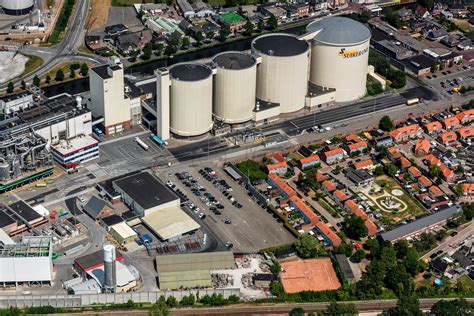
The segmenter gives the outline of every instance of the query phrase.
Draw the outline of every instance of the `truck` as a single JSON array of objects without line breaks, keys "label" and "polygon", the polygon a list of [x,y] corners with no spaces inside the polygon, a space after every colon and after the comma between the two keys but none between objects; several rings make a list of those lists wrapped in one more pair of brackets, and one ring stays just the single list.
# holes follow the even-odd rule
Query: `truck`
[{"label": "truck", "polygon": [[161,138],[154,134],[150,134],[150,139],[156,143],[161,146],[166,146],[168,145],[167,141],[162,140]]},{"label": "truck", "polygon": [[135,137],[135,142],[137,142],[137,144],[145,150],[148,151],[149,147],[145,142],[138,137]]},{"label": "truck", "polygon": [[97,135],[99,137],[101,137],[103,134],[102,130],[101,130],[97,127],[93,127],[93,133]]},{"label": "truck", "polygon": [[152,237],[147,234],[148,233],[142,233],[144,234],[140,235],[139,239],[137,240],[137,244],[140,245],[144,245],[152,242],[153,241]]},{"label": "truck", "polygon": [[408,99],[406,102],[407,105],[410,106],[417,104],[421,101],[420,100],[419,98],[411,98],[413,99]]}]

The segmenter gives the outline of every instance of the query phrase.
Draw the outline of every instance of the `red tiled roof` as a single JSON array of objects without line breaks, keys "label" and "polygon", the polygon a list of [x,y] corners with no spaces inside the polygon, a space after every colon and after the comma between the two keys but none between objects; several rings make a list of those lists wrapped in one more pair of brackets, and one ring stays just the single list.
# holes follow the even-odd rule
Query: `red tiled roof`
[{"label": "red tiled roof", "polygon": [[271,164],[266,166],[269,171],[272,170],[280,169],[281,168],[286,167],[288,166],[286,162],[287,161],[282,161],[284,162],[280,162],[273,164]]},{"label": "red tiled roof", "polygon": [[359,208],[355,210],[354,210],[353,214],[365,220],[367,218],[367,214],[361,209]]},{"label": "red tiled roof", "polygon": [[337,155],[344,154],[344,150],[341,148],[338,148],[324,152],[325,157],[329,157]]},{"label": "red tiled roof", "polygon": [[324,189],[325,187],[327,191],[332,192],[336,190],[337,188],[335,184],[331,180],[328,180],[324,181],[322,185],[323,185]]},{"label": "red tiled roof", "polygon": [[446,128],[449,128],[460,124],[460,120],[455,116],[451,117],[450,117],[443,120],[443,122]]},{"label": "red tiled roof", "polygon": [[296,195],[296,193],[293,188],[286,183],[285,181],[275,174],[271,174],[267,177],[271,179],[272,179],[273,182],[290,197],[294,195]]},{"label": "red tiled roof", "polygon": [[370,159],[366,159],[358,162],[355,162],[353,165],[355,169],[360,169],[368,167],[373,165],[373,161]]},{"label": "red tiled roof", "polygon": [[470,117],[474,117],[474,109],[471,109],[457,114],[456,116],[460,121],[464,121],[466,118],[470,119]]},{"label": "red tiled roof", "polygon": [[440,170],[443,176],[447,179],[451,177],[454,173],[454,171],[449,168],[445,165],[441,163],[439,166],[440,166]]},{"label": "red tiled roof", "polygon": [[417,142],[415,146],[415,151],[417,152],[421,150],[426,153],[428,153],[430,149],[430,144],[429,140],[425,139],[417,141]]},{"label": "red tiled roof", "polygon": [[355,210],[359,209],[359,206],[354,200],[350,199],[346,201],[345,200],[344,206],[345,204],[346,209],[348,209],[348,211],[355,212]]},{"label": "red tiled roof", "polygon": [[320,157],[317,155],[311,155],[311,156],[300,159],[301,166],[302,165],[315,161],[320,161]]},{"label": "red tiled roof", "polygon": [[425,160],[427,160],[430,164],[431,165],[440,165],[441,163],[441,162],[437,157],[432,154],[428,154],[425,158]]},{"label": "red tiled roof", "polygon": [[414,166],[411,166],[408,170],[408,171],[412,176],[417,178],[421,176],[422,174],[419,169]]},{"label": "red tiled roof", "polygon": [[457,138],[457,137],[456,133],[452,131],[448,131],[443,133],[439,136],[443,143],[448,143],[456,140]]},{"label": "red tiled roof", "polygon": [[367,147],[367,142],[363,141],[360,141],[360,142],[352,144],[350,144],[347,146],[350,151],[356,150],[362,148]]},{"label": "red tiled roof", "polygon": [[276,153],[272,153],[267,155],[268,158],[273,158],[279,162],[284,162],[285,160],[285,159],[281,153],[277,152]]},{"label": "red tiled roof", "polygon": [[405,157],[402,156],[400,159],[401,165],[406,168],[409,168],[411,166],[411,162]]},{"label": "red tiled roof", "polygon": [[348,199],[349,198],[344,192],[340,190],[336,190],[333,194],[333,196],[341,202],[342,202]]},{"label": "red tiled roof", "polygon": [[289,198],[298,208],[301,212],[303,212],[305,216],[309,219],[312,225],[315,226],[319,222],[319,218],[317,216],[307,204],[297,196],[293,196]]},{"label": "red tiled roof", "polygon": [[436,186],[434,185],[430,187],[429,190],[432,195],[436,197],[440,197],[446,195]]},{"label": "red tiled roof", "polygon": [[470,126],[466,126],[468,127],[463,127],[458,130],[458,132],[461,138],[464,139],[470,137],[474,137],[474,127]]},{"label": "red tiled roof", "polygon": [[338,246],[342,243],[342,241],[339,236],[330,229],[324,222],[320,221],[316,225],[320,231],[328,238],[330,239],[333,245],[337,247]]},{"label": "red tiled roof", "polygon": [[405,133],[409,135],[412,134],[416,133],[419,129],[420,128],[418,124],[414,124],[406,126],[394,130],[389,133],[393,138],[395,138],[399,135]]},{"label": "red tiled roof", "polygon": [[317,170],[315,174],[316,178],[317,183],[318,182],[322,182],[328,179],[327,175],[322,173],[319,169],[318,172]]},{"label": "red tiled roof", "polygon": [[432,181],[427,178],[427,177],[423,175],[417,180],[425,187],[430,187],[432,185]]},{"label": "red tiled roof", "polygon": [[442,130],[442,125],[441,123],[437,121],[432,121],[434,122],[427,123],[425,126],[425,127],[428,132],[429,133],[433,133],[433,132]]},{"label": "red tiled roof", "polygon": [[374,236],[377,232],[377,227],[370,219],[366,219],[364,222],[365,225],[368,231],[368,235],[369,237]]},{"label": "red tiled roof", "polygon": [[461,185],[463,186],[462,187],[464,194],[470,195],[474,194],[474,183],[465,183]]},{"label": "red tiled roof", "polygon": [[361,140],[361,138],[354,133],[353,133],[351,134],[350,134],[345,137],[346,141],[350,142],[354,142],[354,143],[362,141]]},{"label": "red tiled roof", "polygon": [[396,147],[390,147],[389,149],[388,147],[388,152],[389,152],[393,159],[397,159],[401,157],[401,153],[399,151]]}]

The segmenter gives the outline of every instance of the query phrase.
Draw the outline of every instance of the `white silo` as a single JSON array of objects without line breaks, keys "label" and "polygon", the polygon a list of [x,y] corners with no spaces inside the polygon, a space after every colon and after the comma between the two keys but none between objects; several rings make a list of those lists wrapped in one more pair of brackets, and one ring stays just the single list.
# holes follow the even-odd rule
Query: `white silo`
[{"label": "white silo", "polygon": [[112,244],[107,244],[103,246],[104,260],[104,292],[114,292],[116,287],[116,253],[115,248]]},{"label": "white silo", "polygon": [[196,63],[180,63],[171,67],[169,70],[171,84],[170,93],[170,131],[176,135],[184,137],[188,137],[201,135],[211,130],[213,125],[212,116],[212,69],[207,65]]},{"label": "white silo", "polygon": [[5,14],[14,15],[24,15],[29,13],[33,10],[34,4],[34,0],[1,0],[0,2],[2,9]]},{"label": "white silo", "polygon": [[335,102],[341,102],[352,101],[364,96],[366,91],[366,81],[371,31],[364,25],[351,19],[342,17],[329,17],[324,19],[310,23],[307,27],[307,31],[311,36],[311,58],[310,81],[319,86],[337,89],[336,90]]},{"label": "white silo", "polygon": [[298,111],[304,107],[308,84],[309,54],[309,45],[305,40],[301,40],[293,35],[280,33],[264,35],[258,37],[252,41],[252,53],[256,56],[260,57],[261,61],[257,68],[257,88],[256,97],[262,101],[280,104],[280,113],[288,113]]},{"label": "white silo", "polygon": [[213,111],[216,118],[230,124],[236,124],[245,122],[251,120],[253,116],[253,110],[255,106],[257,66],[255,57],[249,54],[238,52],[225,52],[215,56],[213,62],[216,68],[216,73],[214,77],[214,100]]}]

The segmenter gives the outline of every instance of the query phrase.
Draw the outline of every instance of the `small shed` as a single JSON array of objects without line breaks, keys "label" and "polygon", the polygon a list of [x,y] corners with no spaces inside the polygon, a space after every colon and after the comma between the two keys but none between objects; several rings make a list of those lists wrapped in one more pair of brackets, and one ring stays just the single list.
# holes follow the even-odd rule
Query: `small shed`
[{"label": "small shed", "polygon": [[101,199],[94,195],[89,199],[89,200],[83,207],[83,211],[88,215],[95,220],[99,220],[98,219],[112,214],[113,212],[113,208],[108,205],[107,202]]}]

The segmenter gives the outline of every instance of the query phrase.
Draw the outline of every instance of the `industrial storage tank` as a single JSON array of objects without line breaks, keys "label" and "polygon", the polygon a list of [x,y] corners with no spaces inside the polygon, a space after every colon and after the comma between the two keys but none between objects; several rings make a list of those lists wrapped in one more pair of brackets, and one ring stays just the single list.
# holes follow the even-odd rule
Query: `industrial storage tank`
[{"label": "industrial storage tank", "polygon": [[211,130],[213,124],[212,117],[212,69],[207,65],[196,63],[180,63],[173,66],[169,69],[171,83],[170,94],[170,129],[174,134],[185,137],[201,135]]},{"label": "industrial storage tank", "polygon": [[288,113],[298,111],[304,107],[308,83],[309,51],[309,44],[304,40],[300,40],[295,35],[283,34],[270,34],[260,36],[253,40],[251,46],[253,55],[260,56],[261,61],[257,69],[257,90],[256,95],[258,99],[267,102],[280,103],[280,113]]},{"label": "industrial storage tank", "polygon": [[230,124],[236,124],[245,122],[251,120],[253,116],[253,108],[255,107],[257,67],[255,57],[249,54],[238,52],[225,52],[215,56],[213,62],[216,68],[216,74],[214,78],[214,100],[213,111],[216,118]]},{"label": "industrial storage tank", "polygon": [[115,247],[110,244],[106,244],[103,246],[104,262],[104,287],[106,292],[113,292],[116,287],[116,254]]},{"label": "industrial storage tank", "polygon": [[323,87],[336,88],[336,93],[335,98],[336,102],[345,102],[354,100],[364,96],[366,91],[366,81],[371,31],[364,25],[351,19],[342,17],[331,17],[308,24],[307,28],[307,33],[315,33],[311,40],[311,58],[310,81],[315,84]]},{"label": "industrial storage tank", "polygon": [[0,5],[2,9],[5,14],[14,15],[24,15],[29,13],[33,10],[34,4],[34,0],[0,0]]}]

